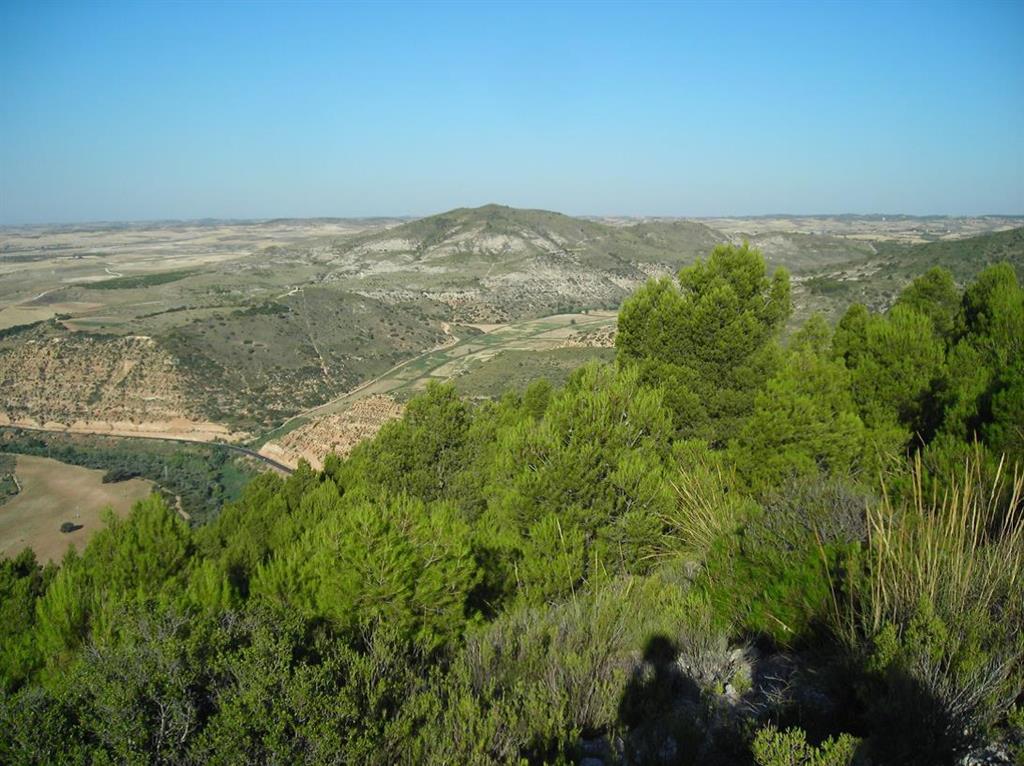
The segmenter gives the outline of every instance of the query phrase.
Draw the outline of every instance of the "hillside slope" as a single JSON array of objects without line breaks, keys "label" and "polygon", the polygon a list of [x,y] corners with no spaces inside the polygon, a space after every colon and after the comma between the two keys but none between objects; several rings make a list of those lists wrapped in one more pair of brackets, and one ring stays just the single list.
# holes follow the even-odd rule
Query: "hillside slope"
[{"label": "hillside slope", "polygon": [[914,278],[937,266],[948,269],[961,287],[974,279],[984,268],[1004,261],[1014,266],[1019,279],[1024,280],[1024,227],[959,239],[947,240],[911,245],[884,243],[878,245],[876,255],[837,264],[829,264],[800,278],[797,287],[797,303],[803,305],[803,312],[808,313],[812,309],[834,315],[852,302],[860,302],[875,310],[884,310],[893,302],[901,289]]},{"label": "hillside slope", "polygon": [[427,306],[395,305],[325,287],[306,286],[284,297],[244,308],[216,310],[154,337],[71,331],[58,320],[6,331],[0,339],[0,421],[27,424],[98,424],[95,430],[150,431],[186,436],[205,435],[222,437],[231,432],[258,432],[303,409],[322,403],[425,349],[439,345],[448,338]]},{"label": "hillside slope", "polygon": [[1013,265],[1020,279],[1024,279],[1024,227],[991,233],[963,239],[927,243],[907,247],[891,246],[880,249],[880,255],[885,258],[878,272],[879,276],[910,279],[934,266],[940,266],[949,270],[958,283],[964,284],[970,281],[985,267],[1002,262],[1007,262]]},{"label": "hillside slope", "polygon": [[663,222],[615,226],[541,210],[526,210],[490,204],[479,208],[461,208],[338,243],[326,259],[330,272],[326,280],[356,282],[366,293],[392,301],[420,294],[451,306],[456,321],[492,322],[531,317],[579,308],[615,308],[627,293],[650,276],[672,273],[726,239],[706,225],[692,222]]},{"label": "hillside slope", "polygon": [[151,338],[144,336],[105,336],[68,332],[55,323],[44,323],[6,334],[0,341],[0,422],[35,425],[56,424],[122,432],[138,430],[204,438],[227,435],[227,430],[208,422],[198,411],[193,382],[182,371],[176,359]]},{"label": "hillside slope", "polygon": [[[808,219],[717,219],[710,221],[575,218],[555,212],[485,205],[409,221],[190,226],[8,234],[0,252],[0,327],[12,324],[14,334],[0,340],[1,416],[16,420],[116,422],[157,427],[170,421],[223,424],[220,429],[259,433],[304,410],[326,402],[426,350],[478,331],[467,324],[492,325],[601,308],[617,309],[626,295],[652,276],[671,275],[724,242],[748,241],[763,252],[769,267],[787,266],[794,274],[795,325],[814,310],[836,318],[853,300],[884,310],[905,283],[934,264],[948,266],[961,284],[996,259],[1024,265],[1024,229],[914,245],[883,239],[885,222]],[[963,231],[1010,225],[1005,219],[966,221]],[[957,221],[915,221],[914,226],[927,224],[957,236]],[[51,319],[40,337],[24,333],[25,322]]]}]

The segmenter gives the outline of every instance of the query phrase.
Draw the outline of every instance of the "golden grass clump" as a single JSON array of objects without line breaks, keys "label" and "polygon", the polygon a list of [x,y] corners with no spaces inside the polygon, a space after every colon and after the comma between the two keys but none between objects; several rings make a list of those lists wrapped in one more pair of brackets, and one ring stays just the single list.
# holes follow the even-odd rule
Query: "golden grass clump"
[{"label": "golden grass clump", "polygon": [[1024,475],[1001,464],[992,476],[984,480],[981,461],[972,457],[965,462],[963,473],[939,489],[927,493],[920,459],[913,468],[911,486],[899,503],[885,490],[881,502],[867,511],[868,537],[863,566],[853,566],[846,609],[835,603],[839,631],[872,679],[866,687],[877,724],[889,727],[889,735],[916,746],[961,751],[984,738],[984,733],[1004,716],[1024,686]]},{"label": "golden grass clump", "polygon": [[923,470],[918,457],[912,475],[912,491],[907,502],[895,507],[884,487],[882,503],[868,510],[868,546],[871,562],[861,627],[873,635],[887,623],[905,624],[923,600],[934,606],[939,614],[947,618],[962,616],[984,609],[994,617],[1005,608],[1019,609],[1024,575],[1024,475],[1015,469],[1011,477],[1002,461],[992,481],[982,480],[980,461],[969,459],[965,464],[963,475],[951,482],[940,497],[935,489],[930,495],[923,489]]}]

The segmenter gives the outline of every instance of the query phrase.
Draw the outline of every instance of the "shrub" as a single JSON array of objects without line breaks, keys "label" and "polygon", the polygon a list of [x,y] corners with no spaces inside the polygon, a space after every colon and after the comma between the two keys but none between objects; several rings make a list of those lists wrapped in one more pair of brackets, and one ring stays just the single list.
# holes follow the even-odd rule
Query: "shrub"
[{"label": "shrub", "polygon": [[864,534],[863,510],[869,501],[856,486],[841,481],[812,478],[791,482],[766,496],[761,507],[752,512],[737,533],[720,538],[709,552],[702,580],[719,610],[751,633],[768,637],[778,645],[790,645],[808,638],[828,616],[832,607],[830,574],[841,570],[848,555]]},{"label": "shrub", "polygon": [[658,548],[665,557],[683,552],[699,560],[704,559],[710,549],[722,536],[734,532],[740,523],[756,509],[756,505],[737,491],[738,482],[734,471],[723,461],[721,453],[710,450],[705,443],[698,441],[681,441],[674,444],[673,455],[679,473],[669,475],[668,481],[673,491],[674,501],[658,516],[664,532]]},{"label": "shrub", "polygon": [[698,690],[697,681],[688,674],[690,667],[707,669],[708,675],[728,675],[728,669],[711,667],[725,644],[724,633],[708,615],[705,603],[669,579],[658,576],[618,578],[556,605],[520,606],[469,637],[452,670],[444,692],[446,710],[434,729],[424,734],[434,763],[513,763],[524,757],[532,762],[551,762],[571,751],[579,735],[624,733],[638,725],[649,733],[696,727],[696,711],[677,707],[681,699],[690,705]]},{"label": "shrub", "polygon": [[982,481],[980,465],[969,461],[962,475],[943,496],[928,496],[923,489],[921,460],[915,464],[913,491],[907,501],[897,506],[887,497],[870,511],[866,568],[851,584],[846,604],[838,608],[839,628],[866,666],[865,699],[880,747],[890,758],[909,763],[941,763],[980,739],[1024,689],[1021,664],[1024,659],[1024,642],[1020,633],[1024,611],[1024,534],[1022,494],[1024,476],[1009,479],[1001,470],[991,483]]},{"label": "shrub", "polygon": [[800,728],[792,728],[781,731],[770,725],[758,731],[752,746],[753,755],[758,766],[847,766],[853,763],[858,740],[847,734],[843,734],[836,738],[829,738],[818,747],[808,744],[805,733]]}]

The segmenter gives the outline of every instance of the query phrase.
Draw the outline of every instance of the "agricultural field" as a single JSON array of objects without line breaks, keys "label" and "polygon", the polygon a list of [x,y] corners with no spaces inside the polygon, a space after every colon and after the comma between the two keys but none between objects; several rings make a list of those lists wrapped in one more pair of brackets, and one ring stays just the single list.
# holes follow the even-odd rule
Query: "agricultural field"
[{"label": "agricultural field", "polygon": [[181,515],[194,523],[202,523],[214,517],[223,503],[237,498],[245,484],[263,469],[254,458],[230,452],[221,446],[200,443],[188,444],[149,438],[120,437],[102,434],[63,433],[0,428],[0,480],[5,472],[3,458],[11,461],[20,456],[46,457],[63,463],[102,471],[103,483],[115,483],[135,478],[147,479],[164,495],[169,505],[178,508]]},{"label": "agricultural field", "polygon": [[371,395],[354,401],[343,411],[294,421],[273,440],[263,444],[260,451],[266,457],[293,468],[298,468],[300,461],[304,460],[317,470],[323,469],[327,455],[334,454],[343,458],[348,456],[359,443],[372,438],[386,423],[402,416],[405,406],[387,395]]},{"label": "agricultural field", "polygon": [[587,314],[561,314],[521,322],[488,326],[487,332],[477,331],[446,346],[429,350],[393,368],[382,375],[367,382],[355,390],[303,414],[303,418],[343,411],[354,401],[375,394],[387,394],[403,402],[423,389],[431,381],[444,382],[459,378],[505,351],[524,351],[528,352],[549,351],[567,346],[574,335],[583,330],[614,325],[617,319],[614,312],[594,312]]},{"label": "agricultural field", "polygon": [[19,493],[19,486],[18,481],[15,477],[16,459],[14,455],[7,454],[0,452],[0,505]]},{"label": "agricultural field", "polygon": [[612,361],[615,355],[614,349],[595,347],[576,347],[534,351],[520,350],[504,350],[492,357],[470,367],[460,376],[453,381],[456,389],[461,395],[471,398],[494,398],[509,390],[521,393],[531,382],[543,379],[556,386],[562,386],[575,370],[591,361]]},{"label": "agricultural field", "polygon": [[[114,483],[103,483],[104,471],[81,467],[38,456],[18,455],[15,473],[21,488],[19,493],[0,506],[0,556],[13,557],[26,547],[31,548],[41,562],[59,562],[69,547],[75,545],[80,551],[96,531],[102,528],[102,512],[109,507],[117,515],[125,515],[135,502],[148,496],[153,490],[153,484],[147,480],[136,478]],[[60,526],[66,522],[73,524],[75,529],[69,533],[60,532]]]}]

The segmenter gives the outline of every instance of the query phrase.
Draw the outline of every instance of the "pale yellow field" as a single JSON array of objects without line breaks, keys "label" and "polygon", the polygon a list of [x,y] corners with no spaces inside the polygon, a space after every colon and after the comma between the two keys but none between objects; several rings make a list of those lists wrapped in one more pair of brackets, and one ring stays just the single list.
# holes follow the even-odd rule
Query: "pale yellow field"
[{"label": "pale yellow field", "polygon": [[0,330],[16,326],[35,322],[52,318],[57,312],[53,307],[45,306],[34,307],[8,306],[0,309]]},{"label": "pale yellow field", "polygon": [[99,303],[83,302],[69,302],[45,304],[28,301],[20,304],[12,305],[0,308],[0,330],[19,325],[50,319],[58,314],[79,313],[92,311],[103,305]]},{"label": "pale yellow field", "polygon": [[[104,471],[84,468],[41,457],[18,455],[15,474],[23,490],[0,507],[0,556],[15,556],[26,547],[32,548],[40,562],[52,561],[59,562],[72,543],[81,551],[92,535],[102,527],[101,512],[109,506],[119,515],[126,515],[134,503],[148,496],[154,490],[151,482],[141,479],[105,484],[101,481]],[[66,520],[82,527],[70,533],[60,533],[60,526]]]}]

